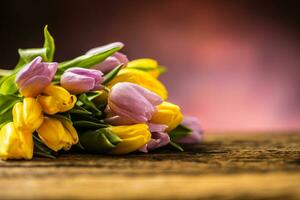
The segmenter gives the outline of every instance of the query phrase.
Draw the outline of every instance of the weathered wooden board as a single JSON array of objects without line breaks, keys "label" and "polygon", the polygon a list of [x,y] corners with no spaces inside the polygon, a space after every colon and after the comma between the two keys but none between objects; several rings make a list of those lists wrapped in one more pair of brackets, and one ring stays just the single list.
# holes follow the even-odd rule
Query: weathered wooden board
[{"label": "weathered wooden board", "polygon": [[300,199],[300,134],[249,135],[245,136],[239,135],[208,135],[204,143],[188,148],[185,152],[159,151],[149,154],[134,154],[123,156],[85,155],[73,155],[65,154],[54,160],[39,158],[29,161],[18,161],[0,162],[0,198],[5,199],[127,199],[242,199]]}]

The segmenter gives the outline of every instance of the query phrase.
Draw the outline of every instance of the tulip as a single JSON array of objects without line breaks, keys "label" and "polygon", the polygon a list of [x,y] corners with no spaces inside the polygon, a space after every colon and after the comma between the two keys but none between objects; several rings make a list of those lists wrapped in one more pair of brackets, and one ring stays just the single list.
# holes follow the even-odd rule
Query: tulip
[{"label": "tulip", "polygon": [[58,64],[54,62],[50,63],[42,62],[42,57],[38,56],[28,64],[22,69],[21,69],[17,75],[15,80],[21,94],[26,97],[35,97],[41,93],[51,82],[56,72]]},{"label": "tulip", "polygon": [[129,82],[134,83],[148,89],[149,90],[159,95],[162,99],[166,100],[168,95],[167,91],[165,87],[160,81],[153,77],[148,73],[140,70],[134,69],[130,69],[127,68],[120,70],[119,74],[111,81],[109,82],[108,86],[109,88],[113,87],[116,83],[121,82]]},{"label": "tulip", "polygon": [[127,64],[128,62],[127,56],[119,52],[116,52],[111,56],[107,58],[102,62],[92,67],[94,69],[99,70],[105,74],[109,72],[118,66],[122,64],[124,68]]},{"label": "tulip", "polygon": [[45,88],[42,93],[43,94],[37,97],[38,101],[42,107],[42,110],[47,114],[51,115],[55,114],[59,112],[65,112],[73,108],[75,104],[77,99],[75,95],[71,95],[67,90],[62,87],[50,84],[50,85]]},{"label": "tulip", "polygon": [[156,111],[156,106],[160,104],[162,100],[159,96],[152,92],[138,85],[131,83],[126,82],[122,83],[118,83],[111,88],[108,99],[108,107],[106,111],[108,117],[107,122],[114,125],[123,125],[140,123],[144,123],[150,120],[152,116]]},{"label": "tulip", "polygon": [[147,58],[140,58],[142,59],[138,59],[130,61],[127,65],[127,69],[138,69],[144,71],[148,73],[155,78],[156,78],[160,75],[160,71],[159,70],[157,61],[153,59]]},{"label": "tulip", "polygon": [[151,133],[150,133],[147,125],[145,124],[134,124],[136,125],[122,126],[111,126],[107,128],[107,129],[115,134],[121,138],[122,140],[114,149],[109,152],[112,154],[124,154],[132,152],[137,150],[150,141],[151,137]]},{"label": "tulip", "polygon": [[168,132],[169,132],[178,126],[181,122],[183,118],[183,116],[181,112],[180,107],[176,105],[169,102],[163,102],[163,103],[157,106],[157,112],[155,112],[153,116],[150,121],[150,122],[160,124],[164,124],[168,126],[169,127],[165,130]]},{"label": "tulip", "polygon": [[3,126],[1,130],[0,131],[0,158],[4,160],[11,159],[32,159],[33,155],[33,143],[32,132],[31,132],[27,130],[20,130],[16,128],[13,122],[10,122]]},{"label": "tulip", "polygon": [[147,152],[166,145],[169,144],[170,140],[170,138],[169,136],[165,131],[167,127],[166,125],[156,124],[148,123],[149,128],[151,132],[151,138],[149,142],[139,149],[141,151],[147,153]]},{"label": "tulip", "polygon": [[198,143],[202,140],[203,136],[203,130],[201,127],[199,122],[197,118],[188,116],[185,116],[182,122],[182,124],[191,130],[191,133],[187,136],[184,137],[177,140],[176,141],[177,143],[182,144],[193,144]]},{"label": "tulip", "polygon": [[39,136],[42,141],[46,146],[55,151],[58,151],[62,149],[66,150],[70,149],[72,145],[78,143],[78,135],[75,128],[73,126],[71,122],[71,121],[64,119],[59,119],[47,117],[45,117],[43,123],[37,130]]},{"label": "tulip", "polygon": [[14,105],[12,113],[13,115],[13,121],[15,125],[16,128],[21,130],[25,130],[28,132],[33,132],[42,124],[43,120],[43,116],[42,109],[40,105],[35,98],[27,97],[25,98],[24,98],[23,102],[19,102]]},{"label": "tulip", "polygon": [[100,84],[103,80],[103,76],[102,78],[103,73],[100,71],[91,69],[79,68],[75,67],[67,70],[64,73],[61,77],[60,82],[61,86],[68,90],[70,93],[77,94],[83,93],[94,90],[99,90],[103,88]]}]

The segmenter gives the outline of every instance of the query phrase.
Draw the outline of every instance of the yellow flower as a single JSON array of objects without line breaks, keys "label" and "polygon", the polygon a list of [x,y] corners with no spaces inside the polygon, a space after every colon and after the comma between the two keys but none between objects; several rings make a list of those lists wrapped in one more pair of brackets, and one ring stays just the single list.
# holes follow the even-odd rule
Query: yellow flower
[{"label": "yellow flower", "polygon": [[51,115],[55,114],[59,112],[65,112],[73,108],[76,102],[76,97],[75,95],[71,95],[67,90],[62,87],[54,85],[51,84],[45,88],[42,95],[38,96],[38,101],[41,105],[44,112]]},{"label": "yellow flower", "polygon": [[157,106],[157,110],[156,112],[150,120],[152,123],[163,124],[167,125],[169,127],[165,130],[168,132],[172,130],[178,126],[181,122],[183,118],[183,116],[181,112],[180,107],[176,105],[169,102],[163,102],[163,103]]},{"label": "yellow flower", "polygon": [[70,121],[66,119],[59,119],[47,117],[45,117],[43,123],[37,131],[39,136],[45,145],[49,147],[51,149],[55,151],[62,150],[60,149],[69,150],[73,144],[79,143],[78,142],[78,135],[76,129],[75,129]]},{"label": "yellow flower", "polygon": [[134,69],[128,69],[126,68],[121,70],[117,76],[110,82],[109,81],[108,87],[110,88],[114,85],[119,82],[129,82],[134,83],[143,87],[157,94],[163,98],[165,101],[167,98],[168,94],[166,89],[164,85],[158,80],[150,75],[150,74],[140,70]]},{"label": "yellow flower", "polygon": [[111,126],[106,129],[108,129],[120,137],[123,140],[111,151],[109,152],[112,154],[124,154],[132,152],[137,150],[141,147],[149,142],[151,138],[151,134],[148,129],[148,126],[145,124],[135,124],[137,125],[119,126]]},{"label": "yellow flower", "polygon": [[147,58],[140,58],[142,59],[138,59],[130,61],[127,65],[127,69],[138,69],[144,71],[148,73],[155,78],[156,78],[160,75],[160,71],[159,70],[157,61],[153,59]]},{"label": "yellow flower", "polygon": [[31,132],[27,130],[22,130],[18,129],[15,127],[13,122],[10,122],[3,126],[1,130],[0,131],[0,158],[4,160],[11,159],[32,159],[33,155],[33,143],[32,132]]},{"label": "yellow flower", "polygon": [[19,102],[14,105],[12,115],[13,113],[13,121],[16,128],[21,130],[25,130],[32,133],[33,132],[42,124],[43,120],[43,116],[42,109],[39,103],[34,98],[26,97],[28,98],[24,98],[23,102]]}]

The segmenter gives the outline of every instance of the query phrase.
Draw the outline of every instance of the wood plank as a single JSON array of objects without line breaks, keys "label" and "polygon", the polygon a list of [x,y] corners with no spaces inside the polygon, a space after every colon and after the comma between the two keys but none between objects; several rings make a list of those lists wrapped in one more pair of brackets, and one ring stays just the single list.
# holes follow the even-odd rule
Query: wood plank
[{"label": "wood plank", "polygon": [[0,198],[27,199],[64,199],[68,198],[81,199],[191,199],[208,199],[212,198],[231,199],[300,199],[300,134],[274,134],[272,135],[208,135],[205,142],[199,145],[187,148],[185,152],[174,152],[169,150],[157,151],[150,154],[137,153],[124,156],[115,156],[82,154],[78,155],[72,154],[64,154],[55,160],[37,158],[31,161],[16,161],[0,162]]}]

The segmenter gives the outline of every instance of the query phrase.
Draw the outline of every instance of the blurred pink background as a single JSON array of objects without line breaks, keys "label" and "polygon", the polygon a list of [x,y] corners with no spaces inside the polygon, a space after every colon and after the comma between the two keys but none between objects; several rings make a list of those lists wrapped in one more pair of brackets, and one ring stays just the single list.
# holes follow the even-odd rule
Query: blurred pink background
[{"label": "blurred pink background", "polygon": [[181,105],[185,114],[197,116],[201,121],[205,130],[210,132],[247,131],[287,131],[300,129],[300,45],[299,26],[300,10],[297,1],[170,1],[25,1],[1,1],[1,66],[13,66],[17,60],[16,48],[39,47],[43,42],[42,29],[45,24],[49,24],[49,28],[56,40],[57,48],[56,57],[58,61],[78,56],[93,47],[115,41],[122,41],[127,45],[123,50],[130,59],[145,57],[155,58],[169,69],[167,74],[163,75],[161,79],[169,89],[170,100]]}]

